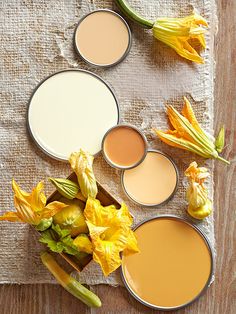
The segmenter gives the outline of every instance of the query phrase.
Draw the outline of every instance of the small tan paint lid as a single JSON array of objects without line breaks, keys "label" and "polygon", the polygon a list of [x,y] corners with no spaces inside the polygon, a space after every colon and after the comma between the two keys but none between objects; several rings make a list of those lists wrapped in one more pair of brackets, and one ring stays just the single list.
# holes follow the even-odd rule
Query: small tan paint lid
[{"label": "small tan paint lid", "polygon": [[213,264],[212,251],[207,239],[204,235],[196,226],[181,218],[173,216],[160,216],[143,222],[138,225],[134,232],[137,238],[140,253],[123,255],[122,260],[122,275],[126,286],[133,296],[141,302],[148,306],[164,310],[177,309],[187,305],[196,300],[207,287],[210,282],[213,270]]},{"label": "small tan paint lid", "polygon": [[112,166],[116,168],[123,169],[129,169],[135,167],[142,162],[146,155],[147,151],[147,142],[145,137],[141,131],[135,127],[127,124],[120,124],[113,127],[105,134],[102,144],[102,149],[105,160]]},{"label": "small tan paint lid", "polygon": [[128,25],[124,19],[120,15],[113,11],[100,9],[89,13],[81,19],[75,31],[74,42],[75,40],[75,47],[80,56],[87,62],[96,66],[108,67],[116,64],[123,60],[129,51],[131,43],[131,33]]}]

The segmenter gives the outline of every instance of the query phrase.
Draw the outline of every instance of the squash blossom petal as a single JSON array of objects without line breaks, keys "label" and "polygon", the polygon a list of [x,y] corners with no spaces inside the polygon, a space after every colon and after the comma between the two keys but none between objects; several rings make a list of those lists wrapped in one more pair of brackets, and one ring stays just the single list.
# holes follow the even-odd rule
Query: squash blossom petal
[{"label": "squash blossom petal", "polygon": [[205,30],[202,26],[208,27],[206,20],[195,12],[191,13],[193,14],[183,18],[158,18],[154,24],[153,29],[153,34],[155,38],[163,42],[172,48],[181,56],[189,60],[193,61],[197,63],[204,63],[203,59],[197,52],[191,44],[191,40],[194,39],[198,40],[202,47],[205,49],[206,45],[204,36]]},{"label": "squash blossom petal", "polygon": [[154,129],[156,134],[162,141],[171,146],[190,151],[201,156],[205,158],[212,158],[218,159],[228,164],[231,163],[220,156],[219,157],[215,144],[208,136],[200,126],[194,114],[194,112],[190,103],[185,96],[184,98],[185,102],[181,115],[173,106],[167,106],[167,114],[170,122],[174,130],[161,131],[161,130]]},{"label": "squash blossom petal", "polygon": [[16,182],[13,179],[12,185],[14,193],[14,201],[16,212],[8,212],[1,216],[0,220],[7,220],[13,222],[24,222],[36,226],[44,219],[48,219],[55,215],[58,212],[67,205],[63,203],[55,201],[50,203],[46,206],[46,200],[47,200],[45,195],[42,191],[44,187],[43,182],[38,183],[36,187],[35,187],[30,194],[20,189]]},{"label": "squash blossom petal", "polygon": [[93,164],[94,157],[81,149],[79,150],[81,151],[72,153],[69,159],[69,160],[71,167],[76,174],[82,195],[87,199],[89,197],[96,198],[97,193],[98,193],[96,181],[92,166]]},{"label": "squash blossom petal", "polygon": [[131,254],[139,251],[136,238],[130,227],[131,227],[133,221],[126,205],[122,204],[121,209],[116,209],[114,205],[103,207],[97,199],[88,198],[84,212],[85,217],[93,247],[93,258],[101,267],[106,276],[118,268],[121,264],[120,252],[125,251]]}]

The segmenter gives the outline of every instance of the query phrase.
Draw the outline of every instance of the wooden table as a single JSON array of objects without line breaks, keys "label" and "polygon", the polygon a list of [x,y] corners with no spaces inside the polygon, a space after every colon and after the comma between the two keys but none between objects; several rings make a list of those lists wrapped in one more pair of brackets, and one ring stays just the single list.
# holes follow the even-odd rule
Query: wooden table
[{"label": "wooden table", "polygon": [[[236,170],[234,161],[229,168],[220,162],[215,162],[215,206],[214,211],[217,247],[216,276],[214,284],[209,288],[207,292],[200,300],[189,307],[178,312],[179,313],[218,314],[230,314],[236,313],[236,280],[235,276],[236,270],[236,221],[235,212],[236,194],[235,190],[236,178],[235,174]],[[93,287],[93,290],[102,298],[103,305],[100,310],[91,310],[86,307],[80,302],[65,291],[59,285],[38,285],[4,285],[0,286],[0,314],[57,314],[68,313],[72,314],[101,313],[109,314],[116,313],[132,314],[133,313],[153,313],[155,312],[143,306],[134,300],[127,292],[124,288],[116,288],[108,286],[101,286]],[[216,40],[216,59],[217,63],[216,70],[215,95],[215,129],[218,130],[222,123],[226,125],[226,147],[224,155],[229,159],[235,159],[236,147],[236,49],[235,41],[236,37],[236,0],[218,0],[219,31]]]}]

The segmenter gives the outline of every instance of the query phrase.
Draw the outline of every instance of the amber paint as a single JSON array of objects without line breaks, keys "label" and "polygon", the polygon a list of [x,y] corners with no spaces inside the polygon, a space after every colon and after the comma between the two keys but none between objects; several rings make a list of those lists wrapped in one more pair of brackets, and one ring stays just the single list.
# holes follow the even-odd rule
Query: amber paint
[{"label": "amber paint", "polygon": [[128,126],[119,125],[109,131],[104,140],[103,149],[105,155],[110,162],[115,165],[119,167],[127,167],[132,166],[136,164],[143,159],[146,151],[146,144],[144,139],[140,133],[135,129]]},{"label": "amber paint", "polygon": [[140,249],[140,253],[129,255],[123,255],[122,266],[124,277],[130,289],[141,299],[145,302],[158,307],[177,307],[188,303],[197,297],[204,288],[207,283],[211,273],[212,262],[210,250],[202,235],[195,230],[192,226],[181,220],[167,217],[150,220],[138,227],[135,231]]}]

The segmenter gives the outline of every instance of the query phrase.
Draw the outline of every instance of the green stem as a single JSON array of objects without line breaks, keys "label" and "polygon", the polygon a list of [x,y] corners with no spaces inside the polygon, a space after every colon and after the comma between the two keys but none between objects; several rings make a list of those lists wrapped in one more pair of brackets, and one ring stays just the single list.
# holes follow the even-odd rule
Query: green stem
[{"label": "green stem", "polygon": [[229,165],[230,165],[230,162],[220,156],[219,156],[215,159],[217,159]]},{"label": "green stem", "polygon": [[152,29],[154,24],[154,22],[148,20],[143,17],[137,13],[134,9],[130,7],[126,0],[115,0],[115,1],[117,5],[120,9],[127,17],[133,21],[137,22],[139,24],[143,27],[145,28]]},{"label": "green stem", "polygon": [[57,263],[50,253],[44,252],[42,253],[41,254],[41,259],[43,263],[48,269],[59,283],[70,293],[81,301],[87,305],[91,307],[99,307],[101,306],[101,302],[99,298],[92,292],[86,288],[82,285],[76,280],[64,271]]}]

